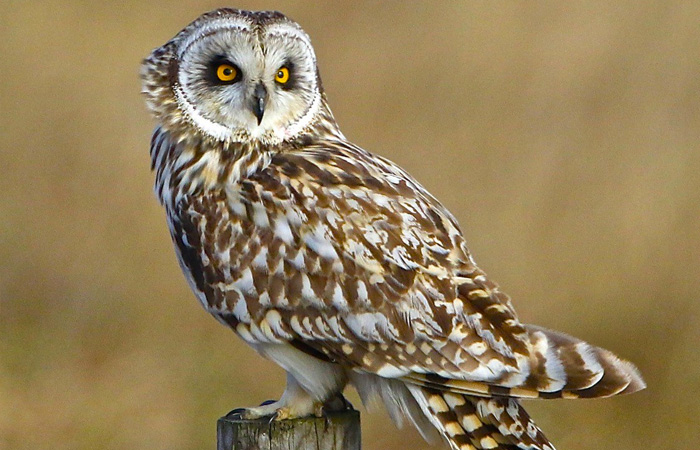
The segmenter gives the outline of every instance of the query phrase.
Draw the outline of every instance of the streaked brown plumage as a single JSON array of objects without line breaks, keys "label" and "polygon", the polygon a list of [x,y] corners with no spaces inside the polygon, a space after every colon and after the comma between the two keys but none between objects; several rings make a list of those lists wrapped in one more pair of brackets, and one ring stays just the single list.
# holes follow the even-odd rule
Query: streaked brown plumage
[{"label": "streaked brown plumage", "polygon": [[[310,42],[299,26],[279,13],[255,13],[224,9],[203,15],[144,61],[142,76],[147,103],[159,123],[150,145],[157,195],[166,210],[172,236],[183,271],[203,307],[262,354],[278,363],[288,372],[288,387],[279,403],[246,410],[248,418],[275,413],[279,419],[318,412],[351,382],[366,401],[380,397],[397,423],[407,416],[428,439],[436,429],[455,449],[544,449],[553,447],[520,406],[518,398],[600,397],[639,390],[645,386],[635,367],[606,351],[563,334],[520,323],[508,297],[474,264],[455,218],[408,174],[389,161],[351,144],[339,131],[323,93]],[[238,79],[231,81],[220,76],[221,67],[232,67]]]}]

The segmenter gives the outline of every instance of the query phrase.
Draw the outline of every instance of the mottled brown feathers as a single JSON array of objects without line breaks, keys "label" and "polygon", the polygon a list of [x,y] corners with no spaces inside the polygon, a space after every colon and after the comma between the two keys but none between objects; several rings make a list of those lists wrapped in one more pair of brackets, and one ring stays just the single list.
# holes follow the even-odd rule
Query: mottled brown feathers
[{"label": "mottled brown feathers", "polygon": [[554,450],[554,448],[538,427],[533,422],[517,400],[505,398],[483,398],[455,394],[441,390],[424,388],[419,391],[416,390],[420,405],[432,415],[434,425],[451,439],[452,447],[456,450],[490,449],[505,450],[527,449],[532,450]]}]

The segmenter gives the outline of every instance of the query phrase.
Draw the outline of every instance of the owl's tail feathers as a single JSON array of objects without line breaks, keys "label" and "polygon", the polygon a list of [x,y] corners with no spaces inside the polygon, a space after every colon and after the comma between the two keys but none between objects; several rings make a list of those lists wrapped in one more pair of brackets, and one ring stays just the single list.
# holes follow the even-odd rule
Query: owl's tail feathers
[{"label": "owl's tail feathers", "polygon": [[489,398],[454,393],[405,382],[399,379],[383,378],[373,374],[358,372],[350,372],[350,380],[357,390],[366,406],[370,407],[379,401],[384,404],[391,417],[400,428],[407,418],[428,442],[435,443],[442,435],[454,450],[554,450],[554,447],[533,422],[517,400],[499,397]]},{"label": "owl's tail feathers", "polygon": [[632,363],[620,359],[609,351],[592,345],[568,335],[534,326],[526,325],[529,336],[529,356],[521,371],[511,373],[489,383],[452,378],[446,378],[433,374],[412,373],[403,377],[406,381],[428,388],[468,395],[488,397],[493,396],[515,398],[584,398],[605,397],[636,392],[647,387],[638,370]]},{"label": "owl's tail feathers", "polygon": [[432,424],[449,443],[453,450],[554,450],[554,447],[532,420],[516,399],[495,397],[487,398],[458,394],[409,384],[408,388],[428,419]]},{"label": "owl's tail feathers", "polygon": [[637,369],[632,363],[620,359],[611,352],[602,348],[596,347],[566,334],[530,325],[526,325],[532,346],[530,372],[522,384],[522,395],[517,395],[518,389],[510,394],[516,397],[527,397],[527,390],[536,391],[539,398],[585,398],[604,397],[635,392],[644,389],[646,385]]}]

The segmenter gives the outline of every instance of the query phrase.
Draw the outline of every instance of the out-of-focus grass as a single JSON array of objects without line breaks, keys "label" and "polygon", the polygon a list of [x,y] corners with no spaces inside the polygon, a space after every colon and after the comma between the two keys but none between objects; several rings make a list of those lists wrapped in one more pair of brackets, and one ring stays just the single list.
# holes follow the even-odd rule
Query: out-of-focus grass
[{"label": "out-of-focus grass", "polygon": [[[313,38],[331,105],[347,137],[402,164],[455,213],[481,266],[511,294],[522,319],[576,334],[638,363],[650,389],[634,396],[600,401],[528,403],[528,408],[560,449],[695,448],[699,403],[686,397],[700,388],[700,368],[696,348],[700,338],[700,178],[700,33],[697,26],[700,4],[691,1],[623,2],[467,2],[375,3],[241,2],[236,6],[253,9],[278,8],[300,22]],[[148,147],[152,124],[139,97],[139,60],[200,13],[221,5],[212,1],[95,3],[78,1],[8,1],[0,4],[0,165],[0,266],[0,449],[214,448],[214,420],[230,409],[278,396],[284,386],[281,370],[263,360],[201,310],[183,280],[172,252],[162,212],[151,194]],[[385,414],[363,415],[365,446],[372,449],[422,448],[416,432],[393,432]]]}]

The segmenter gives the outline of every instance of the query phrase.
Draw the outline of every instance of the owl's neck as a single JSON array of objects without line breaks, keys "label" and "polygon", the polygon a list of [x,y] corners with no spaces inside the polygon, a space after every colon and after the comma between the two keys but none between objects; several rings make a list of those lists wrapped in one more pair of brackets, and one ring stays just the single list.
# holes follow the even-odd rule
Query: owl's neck
[{"label": "owl's neck", "polygon": [[[255,140],[243,142],[222,142],[189,128],[187,132],[178,132],[159,127],[154,131],[151,142],[151,166],[156,175],[154,190],[160,202],[164,205],[174,207],[183,196],[220,189],[230,188],[243,179],[263,169],[269,165],[273,155],[286,149],[307,145],[309,141],[324,140],[345,140],[336,123],[324,96],[321,107],[315,119],[309,127],[293,139],[277,145],[271,145]],[[177,129],[188,128],[183,122]]]},{"label": "owl's neck", "polygon": [[342,140],[346,140],[345,136],[341,132],[328,104],[325,93],[321,93],[321,105],[315,119],[309,128],[305,133],[309,136],[321,140],[333,139]]},{"label": "owl's neck", "polygon": [[151,143],[151,155],[152,169],[156,174],[154,189],[159,201],[166,206],[174,207],[182,197],[231,186],[267,166],[274,152],[254,140],[248,143],[232,142],[222,142],[199,136],[191,136],[179,139],[172,136],[168,131],[159,128],[154,131]]}]

